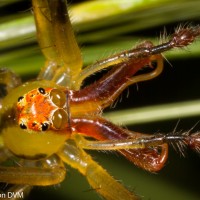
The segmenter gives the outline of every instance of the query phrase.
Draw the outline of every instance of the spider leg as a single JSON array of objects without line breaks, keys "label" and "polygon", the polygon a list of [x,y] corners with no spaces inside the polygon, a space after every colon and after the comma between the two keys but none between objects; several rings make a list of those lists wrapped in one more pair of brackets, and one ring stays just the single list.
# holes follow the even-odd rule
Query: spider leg
[{"label": "spider leg", "polygon": [[[109,150],[117,148],[119,152],[136,165],[149,171],[157,171],[161,169],[164,165],[167,159],[168,153],[168,146],[164,140],[158,141],[153,140],[154,136],[152,135],[143,134],[129,131],[113,124],[110,122],[100,117],[97,116],[83,117],[84,118],[79,117],[71,119],[71,124],[75,132],[94,138],[101,141],[105,140],[104,144],[96,142],[92,143],[92,147],[82,141],[83,148],[94,149],[100,149],[102,144],[104,146],[104,150],[109,149]],[[122,142],[120,145],[120,141]]]},{"label": "spider leg", "polygon": [[[186,147],[188,147],[192,149],[198,153],[200,152],[200,132],[192,133],[188,132],[180,133],[174,133],[174,132],[166,134],[161,133],[153,134],[143,134],[135,132],[132,132],[126,129],[121,128],[102,118],[95,116],[90,116],[82,118],[72,118],[72,126],[75,132],[79,133],[74,135],[75,139],[80,146],[84,149],[97,150],[117,150],[129,160],[138,166],[143,168],[149,171],[157,171],[161,169],[164,165],[168,155],[168,144],[170,144],[183,155]],[[96,139],[100,141],[87,140],[80,136],[79,134],[82,134]]]},{"label": "spider leg", "polygon": [[129,200],[139,200],[140,198],[132,192],[128,191],[125,187],[115,180],[112,176],[108,174],[106,170],[104,169],[97,163],[84,151],[77,145],[76,144],[74,140],[67,140],[67,141],[64,147],[60,151],[58,154],[64,162],[70,165],[74,168],[78,170],[84,175],[85,175],[89,183],[93,189],[94,189],[106,199],[111,200],[122,200],[120,199]]},{"label": "spider leg", "polygon": [[84,79],[98,71],[103,70],[101,69],[107,68],[113,65],[119,64],[124,62],[128,62],[133,59],[135,59],[149,57],[152,55],[159,54],[172,49],[177,48],[182,48],[192,43],[196,38],[200,36],[200,26],[189,26],[185,27],[180,27],[175,30],[174,34],[172,34],[168,41],[163,43],[156,46],[154,46],[149,42],[145,42],[141,45],[137,46],[137,47],[114,55],[106,59],[102,60],[99,61],[83,69],[78,78],[78,82],[80,82],[81,83]]},{"label": "spider leg", "polygon": [[[91,85],[82,89],[78,91],[70,91],[70,105],[71,115],[76,114],[99,111],[108,106],[118,97],[123,90],[131,84],[151,79],[157,76],[162,72],[163,68],[163,58],[159,53],[158,55],[154,55],[150,57],[135,59],[127,63],[123,63],[115,67],[99,80]],[[135,75],[137,72],[145,66],[152,66],[154,60],[157,64],[156,68],[149,72],[143,74]]]},{"label": "spider leg", "polygon": [[35,20],[37,31],[37,35],[40,46],[43,53],[47,60],[45,66],[41,71],[37,79],[43,79],[52,80],[56,83],[62,85],[68,86],[72,88],[75,87],[74,82],[76,76],[80,73],[82,66],[82,59],[79,47],[78,46],[72,29],[71,24],[67,10],[67,2],[60,0],[55,1],[49,0],[39,1],[41,0],[34,0],[32,1]]},{"label": "spider leg", "polygon": [[57,184],[61,182],[65,177],[66,170],[63,164],[58,157],[51,157],[42,162],[39,162],[27,160],[21,160],[21,162],[19,162],[19,166],[8,166],[10,167],[4,166],[0,166],[0,182],[3,182],[11,184],[33,185],[38,185],[43,186]]},{"label": "spider leg", "polygon": [[87,140],[78,134],[74,136],[78,142],[80,146],[84,149],[97,150],[111,150],[132,149],[140,149],[151,148],[155,146],[162,145],[165,143],[169,143],[173,145],[173,147],[179,151],[184,155],[184,149],[187,145],[188,146],[199,153],[200,151],[200,133],[198,132],[192,134],[184,133],[183,134],[177,133],[178,134],[173,133],[163,134],[161,133],[153,135],[148,135],[142,134],[138,137],[139,133],[135,133],[135,136],[130,137],[126,139],[112,140],[95,141],[91,140]]}]

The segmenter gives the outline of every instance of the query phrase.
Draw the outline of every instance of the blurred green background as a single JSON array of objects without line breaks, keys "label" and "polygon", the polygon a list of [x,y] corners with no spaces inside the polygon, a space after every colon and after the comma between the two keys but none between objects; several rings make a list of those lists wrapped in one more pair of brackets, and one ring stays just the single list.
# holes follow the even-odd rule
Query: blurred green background
[{"label": "blurred green background", "polygon": [[[71,17],[83,55],[85,65],[89,64],[121,50],[133,47],[140,42],[144,40],[152,40],[155,44],[160,42],[160,37],[166,28],[168,34],[173,33],[174,29],[181,24],[200,24],[200,0],[136,0],[98,0],[84,1],[70,0],[69,3]],[[132,86],[128,90],[123,93],[121,100],[115,108],[107,109],[106,112],[111,112],[119,118],[114,120],[120,125],[124,116],[113,111],[118,111],[125,110],[124,115],[128,115],[132,122],[126,126],[130,129],[136,131],[150,133],[163,132],[165,133],[172,132],[178,122],[177,132],[181,130],[185,131],[194,127],[193,132],[199,130],[199,124],[195,125],[199,120],[199,109],[200,101],[199,89],[200,83],[199,79],[200,69],[200,40],[189,47],[182,50],[175,50],[169,53],[164,54],[168,61],[165,62],[165,69],[161,76],[151,81]],[[156,174],[152,174],[139,169],[131,164],[124,158],[113,152],[96,152],[90,151],[89,153],[115,177],[131,190],[135,191],[142,196],[144,200],[165,200],[169,199],[174,200],[196,200],[200,199],[200,175],[199,171],[200,167],[200,159],[198,154],[188,150],[185,158],[171,148],[166,166],[162,171]],[[31,2],[27,0],[0,0],[0,66],[11,68],[25,80],[33,79],[43,65],[44,59],[36,42],[35,31],[33,17],[31,13]],[[27,200],[39,199],[80,200],[90,200],[102,199],[90,187],[87,183],[85,178],[76,171],[67,166],[68,172],[66,179],[63,183],[58,186],[44,187],[35,187],[31,193]],[[148,116],[138,120],[136,114],[145,111],[147,106],[149,110]],[[160,118],[156,118],[152,113],[157,110],[163,112],[166,117]],[[174,105],[178,110],[178,115],[170,113],[171,103],[177,103]],[[186,111],[182,105],[185,101],[185,108],[192,105],[195,112]]]}]

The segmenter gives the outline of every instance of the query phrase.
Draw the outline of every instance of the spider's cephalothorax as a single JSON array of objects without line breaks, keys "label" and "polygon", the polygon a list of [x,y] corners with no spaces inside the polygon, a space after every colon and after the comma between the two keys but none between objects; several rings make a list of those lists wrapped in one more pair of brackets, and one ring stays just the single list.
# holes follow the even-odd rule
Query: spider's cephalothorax
[{"label": "spider's cephalothorax", "polygon": [[58,89],[46,88],[38,88],[28,92],[28,93],[23,96],[19,96],[17,104],[18,118],[18,123],[22,129],[27,129],[37,131],[45,131],[51,128],[56,130],[60,130],[65,129],[68,127],[68,113],[66,95],[64,92]]},{"label": "spider's cephalothorax", "polygon": [[[69,115],[67,99],[65,92],[67,90],[63,90],[60,88],[54,88],[54,84],[52,87],[40,87],[41,83],[34,82],[33,84],[30,88],[30,84],[26,84],[21,88],[19,87],[12,91],[9,96],[4,99],[7,104],[5,114],[3,118],[5,117],[5,121],[4,125],[5,127],[2,131],[4,142],[8,149],[14,154],[20,157],[33,160],[33,158],[37,160],[43,158],[48,157],[58,151],[62,147],[65,142],[67,138],[69,138],[71,133],[71,129],[69,125]],[[14,120],[14,124],[10,125],[12,120]],[[48,82],[42,85],[51,84]],[[16,108],[13,108],[12,105],[16,105]],[[17,93],[19,96],[15,97]],[[15,114],[11,113],[15,112]]]}]

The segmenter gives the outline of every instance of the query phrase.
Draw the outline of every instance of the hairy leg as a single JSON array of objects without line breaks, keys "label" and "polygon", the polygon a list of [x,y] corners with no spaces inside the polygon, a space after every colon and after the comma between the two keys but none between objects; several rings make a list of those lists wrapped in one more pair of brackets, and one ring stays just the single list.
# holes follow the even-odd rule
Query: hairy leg
[{"label": "hairy leg", "polygon": [[74,168],[80,171],[87,179],[92,188],[94,189],[101,195],[106,199],[111,200],[139,200],[140,198],[135,194],[129,191],[122,185],[117,181],[110,175],[108,174],[106,170],[101,167],[98,163],[93,160],[92,159],[90,155],[86,154],[87,153],[80,148],[79,149],[79,144],[74,143],[77,140],[68,140],[65,145],[60,151],[58,154],[64,162],[70,165]]},{"label": "hairy leg", "polygon": [[146,58],[152,56],[150,55],[160,54],[166,51],[176,48],[182,48],[192,43],[196,38],[200,36],[200,26],[188,26],[182,27],[180,26],[175,30],[174,34],[171,35],[167,42],[164,42],[159,45],[155,46],[154,46],[149,42],[145,42],[135,48],[128,50],[122,52],[118,54],[116,54],[106,59],[102,60],[99,61],[83,69],[79,76],[79,80],[80,82],[89,76],[95,73],[96,72],[108,67],[122,63],[131,61],[132,60],[140,58]]}]

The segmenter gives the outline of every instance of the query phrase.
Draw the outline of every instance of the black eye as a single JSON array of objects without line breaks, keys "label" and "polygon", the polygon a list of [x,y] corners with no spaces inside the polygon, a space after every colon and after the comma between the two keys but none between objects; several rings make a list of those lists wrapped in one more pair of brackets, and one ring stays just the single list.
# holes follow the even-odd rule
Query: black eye
[{"label": "black eye", "polygon": [[42,123],[41,125],[42,131],[46,131],[48,129],[49,125],[48,123]]},{"label": "black eye", "polygon": [[25,129],[27,129],[27,126],[23,123],[21,123],[20,126],[20,128]]},{"label": "black eye", "polygon": [[21,96],[18,98],[18,102],[19,102],[25,97]]},{"label": "black eye", "polygon": [[45,94],[45,89],[42,88],[38,88],[38,90],[41,94]]}]

